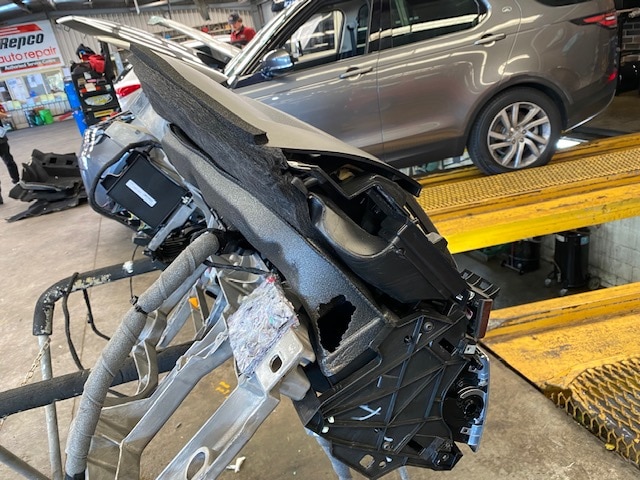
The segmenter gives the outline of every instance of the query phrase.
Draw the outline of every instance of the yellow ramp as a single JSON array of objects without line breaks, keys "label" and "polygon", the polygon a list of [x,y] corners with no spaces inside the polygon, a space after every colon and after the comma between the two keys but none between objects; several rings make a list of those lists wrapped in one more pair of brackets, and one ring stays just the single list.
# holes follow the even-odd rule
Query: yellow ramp
[{"label": "yellow ramp", "polygon": [[492,311],[488,333],[483,342],[511,366],[543,390],[548,384],[556,388],[564,388],[580,373],[590,367],[634,357],[640,357],[640,282],[626,285],[598,290]]},{"label": "yellow ramp", "polygon": [[[492,313],[489,332],[483,341],[485,346],[531,382],[578,421],[619,453],[640,467],[640,282],[499,310]],[[640,215],[640,135],[634,134],[590,143],[557,154],[549,166],[488,177],[478,173],[476,169],[465,169],[451,173],[431,176],[422,180],[423,189],[419,201],[449,245],[451,252],[457,253]]]},{"label": "yellow ramp", "polygon": [[[595,140],[576,145],[576,146],[558,151],[553,157],[550,163],[555,164],[567,161],[572,161],[587,156],[591,156],[603,154],[636,147],[640,145],[640,133],[631,133],[623,135]],[[431,173],[417,179],[422,186],[426,187],[483,177],[486,175],[473,166],[455,168],[447,171]]]},{"label": "yellow ramp", "polygon": [[418,201],[431,218],[440,232],[447,240],[452,253],[464,252],[533,237],[607,222],[640,215],[640,135],[629,135],[617,139],[579,147],[560,155],[560,160],[544,167],[491,176],[466,177],[465,172],[442,176],[441,181],[449,176],[449,181],[424,182],[423,190]]},{"label": "yellow ramp", "polygon": [[640,282],[494,311],[491,318],[490,330],[483,341],[486,347],[539,388],[551,399],[622,455],[640,467]]}]

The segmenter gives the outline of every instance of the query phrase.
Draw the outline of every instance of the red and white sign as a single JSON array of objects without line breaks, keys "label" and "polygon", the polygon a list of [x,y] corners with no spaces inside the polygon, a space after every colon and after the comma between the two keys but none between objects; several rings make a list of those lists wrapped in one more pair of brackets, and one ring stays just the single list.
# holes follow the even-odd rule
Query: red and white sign
[{"label": "red and white sign", "polygon": [[0,76],[14,76],[52,68],[59,68],[65,65],[49,21],[41,21],[2,27],[0,29]]}]

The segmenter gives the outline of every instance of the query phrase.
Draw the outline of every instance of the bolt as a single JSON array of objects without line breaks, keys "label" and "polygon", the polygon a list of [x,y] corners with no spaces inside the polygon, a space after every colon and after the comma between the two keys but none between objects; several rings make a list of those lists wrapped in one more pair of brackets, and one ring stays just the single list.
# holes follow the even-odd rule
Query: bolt
[{"label": "bolt", "polygon": [[335,420],[333,416],[331,416],[327,418],[327,422],[331,424],[333,424]]},{"label": "bolt", "polygon": [[391,450],[392,448],[392,443],[390,442],[385,442],[384,444],[383,442],[382,448],[385,450]]},{"label": "bolt", "polygon": [[427,332],[431,331],[434,327],[433,323],[429,322],[426,322],[423,327],[423,329]]},{"label": "bolt", "polygon": [[328,426],[324,426],[321,431],[321,433],[325,434],[329,432],[329,428]]}]

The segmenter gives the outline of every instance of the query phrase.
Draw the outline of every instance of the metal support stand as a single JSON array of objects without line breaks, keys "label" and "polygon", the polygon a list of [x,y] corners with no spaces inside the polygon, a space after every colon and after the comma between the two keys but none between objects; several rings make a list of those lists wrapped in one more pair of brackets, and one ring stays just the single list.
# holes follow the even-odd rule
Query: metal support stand
[{"label": "metal support stand", "polygon": [[[128,262],[94,270],[63,279],[51,286],[40,296],[35,307],[33,323],[33,334],[37,337],[40,350],[39,358],[42,381],[53,380],[51,352],[48,346],[53,330],[54,303],[73,292],[85,290],[95,286],[107,284],[113,281],[127,278],[157,270],[161,266],[147,258],[132,262]],[[63,480],[62,457],[56,406],[53,402],[44,406],[52,480]],[[0,462],[4,463],[18,472],[28,478],[48,478],[31,467],[9,451],[0,446]]]},{"label": "metal support stand", "polygon": [[25,462],[2,446],[0,446],[0,462],[1,462],[14,470],[14,471],[31,480],[50,480],[46,476]]},{"label": "metal support stand", "polygon": [[[63,480],[62,460],[56,407],[55,402],[44,407],[49,447],[49,454],[52,478],[54,480]],[[41,349],[45,349],[40,362],[42,379],[46,380],[53,379],[50,349],[48,347],[49,339],[49,335],[38,335],[38,342]]]},{"label": "metal support stand", "polygon": [[[158,479],[184,478],[191,465],[201,461],[200,473],[205,473],[204,478],[214,478],[222,472],[279,403],[279,392],[298,400],[302,398],[310,386],[306,377],[298,369],[298,365],[313,360],[314,356],[305,328],[298,327],[287,331],[283,336],[266,354],[251,377],[241,377],[238,386],[159,476]],[[103,409],[88,459],[88,472],[90,477],[116,472],[116,479],[135,478],[139,473],[141,456],[145,448],[183,401],[199,380],[233,356],[224,322],[220,320],[203,339],[195,343],[179,361],[177,366],[162,382],[159,387],[150,397]]]},{"label": "metal support stand", "polygon": [[[203,474],[203,478],[216,478],[229,465],[258,428],[279,403],[279,397],[281,382],[285,384],[289,395],[302,398],[310,385],[304,374],[298,372],[298,365],[315,357],[306,333],[303,329],[288,331],[258,366],[254,376],[241,378],[237,387],[185,446],[159,476],[157,480],[168,480],[185,477],[191,465],[204,460],[196,476]],[[278,361],[274,363],[276,356]]]}]

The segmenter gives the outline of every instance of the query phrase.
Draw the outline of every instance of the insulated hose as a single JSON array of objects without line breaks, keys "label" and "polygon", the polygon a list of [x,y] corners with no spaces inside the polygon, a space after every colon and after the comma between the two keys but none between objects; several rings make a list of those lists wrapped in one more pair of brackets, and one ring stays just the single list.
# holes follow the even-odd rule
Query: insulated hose
[{"label": "insulated hose", "polygon": [[208,257],[219,249],[219,242],[214,234],[206,232],[197,238],[163,271],[158,279],[138,298],[136,303],[126,314],[117,330],[102,352],[85,385],[77,414],[73,422],[67,443],[65,471],[67,479],[80,479],[84,477],[91,440],[97,426],[104,401],[114,377],[131,351],[146,323],[147,315],[157,309]]}]

